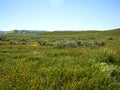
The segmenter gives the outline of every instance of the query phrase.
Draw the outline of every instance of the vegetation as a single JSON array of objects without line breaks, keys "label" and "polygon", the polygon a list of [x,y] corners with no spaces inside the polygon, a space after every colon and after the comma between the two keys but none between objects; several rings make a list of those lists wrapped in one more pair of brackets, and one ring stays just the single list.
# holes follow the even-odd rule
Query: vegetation
[{"label": "vegetation", "polygon": [[0,37],[0,90],[120,90],[120,35],[120,29],[115,29],[117,30],[103,31],[84,31],[78,32],[80,31],[72,32],[74,31],[62,32],[46,32],[18,33],[9,33],[1,34]]}]

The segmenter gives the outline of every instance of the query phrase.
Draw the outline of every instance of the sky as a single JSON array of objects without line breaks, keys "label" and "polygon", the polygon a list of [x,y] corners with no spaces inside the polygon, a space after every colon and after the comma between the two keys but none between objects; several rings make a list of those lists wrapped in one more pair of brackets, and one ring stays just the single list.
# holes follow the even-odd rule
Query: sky
[{"label": "sky", "polygon": [[13,29],[22,30],[46,30],[50,31],[59,30],[100,30],[105,30],[117,28],[120,28],[120,0],[0,0],[0,30],[15,30]]}]

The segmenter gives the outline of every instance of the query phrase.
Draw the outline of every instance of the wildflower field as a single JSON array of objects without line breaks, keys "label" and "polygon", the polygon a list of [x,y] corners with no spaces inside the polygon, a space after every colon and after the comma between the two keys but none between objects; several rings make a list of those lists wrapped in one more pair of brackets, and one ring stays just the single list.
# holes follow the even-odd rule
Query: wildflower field
[{"label": "wildflower field", "polygon": [[1,34],[0,37],[0,90],[120,90],[120,29],[116,30],[104,31],[86,31],[80,32],[76,31],[76,32],[71,31],[65,32],[55,32],[33,33],[23,33]]}]

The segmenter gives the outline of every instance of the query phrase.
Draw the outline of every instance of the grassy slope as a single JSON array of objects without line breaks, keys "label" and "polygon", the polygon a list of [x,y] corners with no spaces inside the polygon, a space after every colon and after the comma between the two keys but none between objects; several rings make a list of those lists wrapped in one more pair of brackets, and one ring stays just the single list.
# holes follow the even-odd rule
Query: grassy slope
[{"label": "grassy slope", "polygon": [[[25,89],[32,90],[95,90],[119,90],[120,88],[120,66],[119,68],[120,62],[120,46],[119,48],[120,42],[120,30],[118,29],[119,30],[104,31],[106,32],[101,31],[97,31],[75,32],[54,32],[27,34],[15,34],[1,35],[10,40],[14,40],[18,41],[22,39],[26,39],[29,40],[29,44],[23,45],[20,44],[16,45],[7,44],[3,45],[0,45],[0,90],[14,90],[12,89],[21,90],[27,90]],[[77,41],[90,42],[95,40],[98,41],[103,41],[107,44],[105,46],[89,47],[82,46],[74,48],[64,47],[66,48],[56,48],[52,46],[31,46],[31,43],[37,42],[31,38],[38,39],[52,43],[57,42],[55,41],[60,42],[64,40],[67,41],[73,41],[73,40]],[[94,37],[95,39],[92,38]],[[5,42],[7,41],[2,41]]]},{"label": "grassy slope", "polygon": [[120,36],[120,28],[117,29],[106,31],[105,32],[106,35],[115,36]]}]

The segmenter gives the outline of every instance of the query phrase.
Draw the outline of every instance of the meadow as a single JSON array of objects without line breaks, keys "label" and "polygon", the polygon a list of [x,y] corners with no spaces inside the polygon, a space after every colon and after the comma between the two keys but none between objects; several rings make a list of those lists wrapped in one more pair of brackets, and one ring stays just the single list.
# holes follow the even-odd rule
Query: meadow
[{"label": "meadow", "polygon": [[49,32],[35,33],[16,33],[4,34],[0,34],[0,90],[120,90],[120,29],[115,29],[117,30],[101,31],[62,31]]}]

